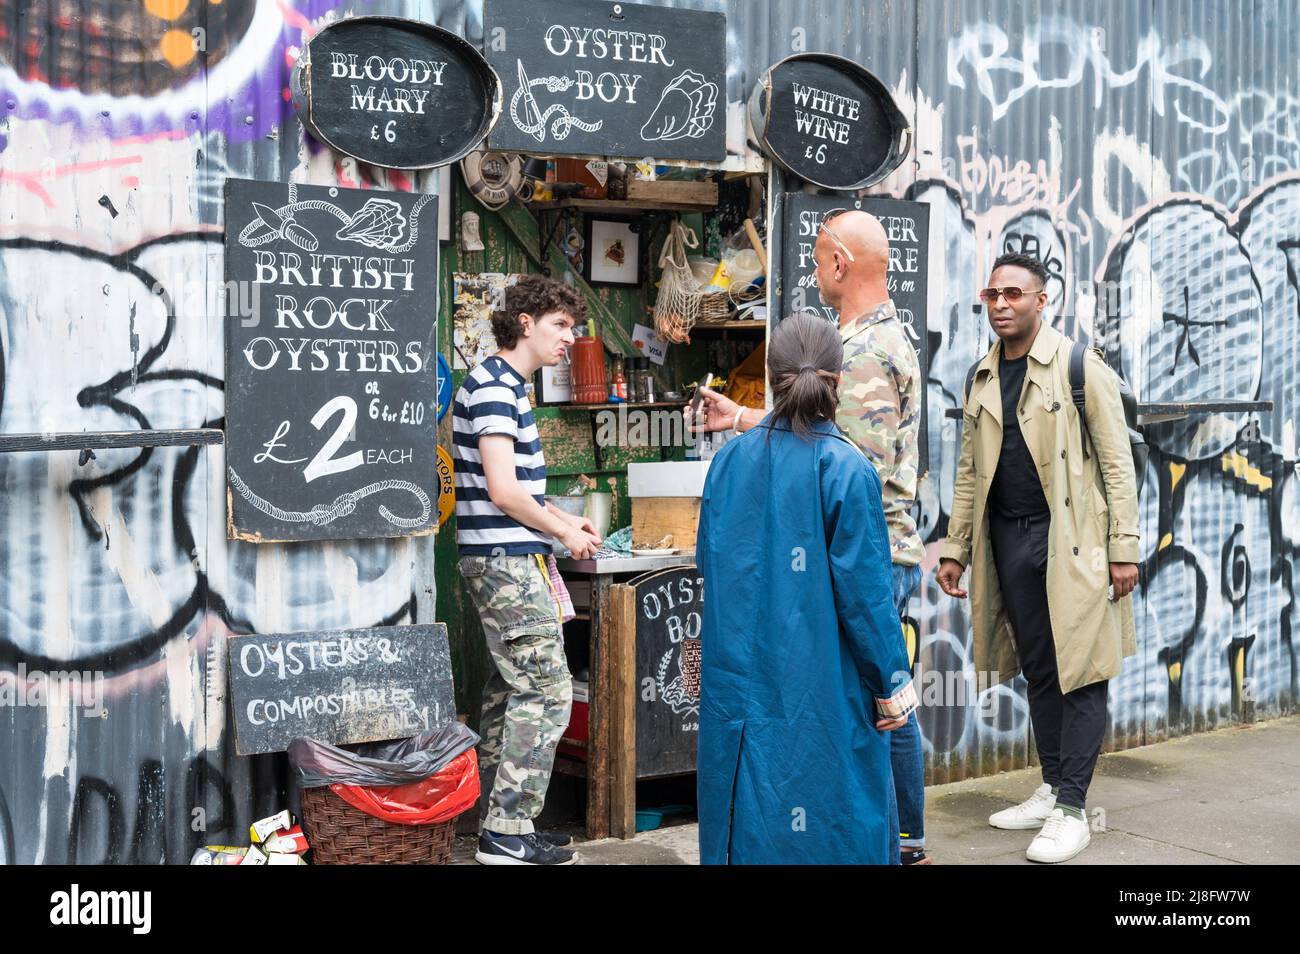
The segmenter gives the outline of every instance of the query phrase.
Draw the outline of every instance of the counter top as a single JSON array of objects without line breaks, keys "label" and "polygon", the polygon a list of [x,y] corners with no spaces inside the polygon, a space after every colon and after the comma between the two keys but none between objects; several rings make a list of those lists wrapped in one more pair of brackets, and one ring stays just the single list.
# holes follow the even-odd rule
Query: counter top
[{"label": "counter top", "polygon": [[583,573],[602,575],[609,574],[636,573],[676,566],[693,564],[695,558],[694,549],[682,553],[664,556],[624,556],[579,560],[568,558],[557,558],[557,566],[563,572]]}]

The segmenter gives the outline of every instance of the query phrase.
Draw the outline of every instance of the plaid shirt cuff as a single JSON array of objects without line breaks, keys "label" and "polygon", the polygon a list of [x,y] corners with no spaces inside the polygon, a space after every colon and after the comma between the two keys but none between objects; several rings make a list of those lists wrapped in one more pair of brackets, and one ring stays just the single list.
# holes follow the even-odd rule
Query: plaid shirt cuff
[{"label": "plaid shirt cuff", "polygon": [[910,680],[892,696],[886,699],[877,697],[876,702],[877,710],[881,718],[893,720],[899,719],[913,712],[919,704],[914,687],[914,681]]}]

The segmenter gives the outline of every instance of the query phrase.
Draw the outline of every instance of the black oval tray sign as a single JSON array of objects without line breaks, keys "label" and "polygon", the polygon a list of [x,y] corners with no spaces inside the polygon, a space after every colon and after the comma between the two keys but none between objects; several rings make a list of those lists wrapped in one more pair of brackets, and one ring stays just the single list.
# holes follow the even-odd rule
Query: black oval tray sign
[{"label": "black oval tray sign", "polygon": [[900,164],[910,148],[911,127],[882,82],[861,65],[830,53],[797,54],[774,64],[756,86],[750,104],[750,119],[765,152],[784,169],[815,185],[840,190],[860,189],[882,180]]},{"label": "black oval tray sign", "polygon": [[228,537],[253,542],[393,537],[433,533],[437,525],[436,445],[438,242],[437,196],[230,179],[226,181],[225,273],[227,292],[225,395]]},{"label": "black oval tray sign", "polygon": [[636,776],[642,778],[694,772],[699,728],[701,642],[700,637],[703,615],[704,581],[694,565],[653,572],[630,581],[636,599]]},{"label": "black oval tray sign", "polygon": [[487,140],[491,149],[526,153],[720,161],[726,157],[726,23],[725,14],[631,3],[577,2],[570,0],[485,0],[484,42],[488,60],[502,79],[505,114]]},{"label": "black oval tray sign", "polygon": [[338,151],[374,165],[403,169],[429,168],[454,163],[477,146],[491,128],[501,110],[501,88],[498,79],[480,52],[458,35],[419,21],[388,17],[355,17],[332,24],[313,36],[294,67],[291,85],[294,102],[304,126],[316,139]]}]

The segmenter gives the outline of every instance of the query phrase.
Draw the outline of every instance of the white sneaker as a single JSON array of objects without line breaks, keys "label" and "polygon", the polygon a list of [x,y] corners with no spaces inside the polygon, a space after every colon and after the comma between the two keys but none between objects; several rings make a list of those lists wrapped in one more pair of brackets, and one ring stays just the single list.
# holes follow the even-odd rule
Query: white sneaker
[{"label": "white sneaker", "polygon": [[1090,836],[1088,822],[1056,807],[1049,816],[1027,850],[1028,859],[1035,862],[1056,863],[1065,861],[1077,855],[1089,844]]},{"label": "white sneaker", "polygon": [[1052,792],[1049,784],[1043,783],[1029,799],[1015,806],[995,813],[989,816],[989,824],[997,828],[1011,830],[1035,829],[1041,827],[1055,807],[1056,797]]}]

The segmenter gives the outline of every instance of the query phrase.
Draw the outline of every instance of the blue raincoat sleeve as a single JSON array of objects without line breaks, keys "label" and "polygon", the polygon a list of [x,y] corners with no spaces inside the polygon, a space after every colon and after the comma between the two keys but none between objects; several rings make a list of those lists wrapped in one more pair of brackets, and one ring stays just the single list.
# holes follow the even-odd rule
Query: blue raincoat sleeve
[{"label": "blue raincoat sleeve", "polygon": [[[711,483],[707,476],[703,490],[699,517],[697,522],[696,545],[696,564],[702,575],[707,581],[710,577],[709,555],[712,549],[708,535],[709,529],[708,515],[710,510],[711,490]],[[710,470],[710,477],[716,469],[716,465],[711,465]]]},{"label": "blue raincoat sleeve", "polygon": [[846,641],[862,678],[875,699],[889,698],[910,682],[904,641],[892,594],[892,564],[879,478],[871,464],[859,454],[830,453],[823,456],[821,489],[833,590],[842,636]]}]

